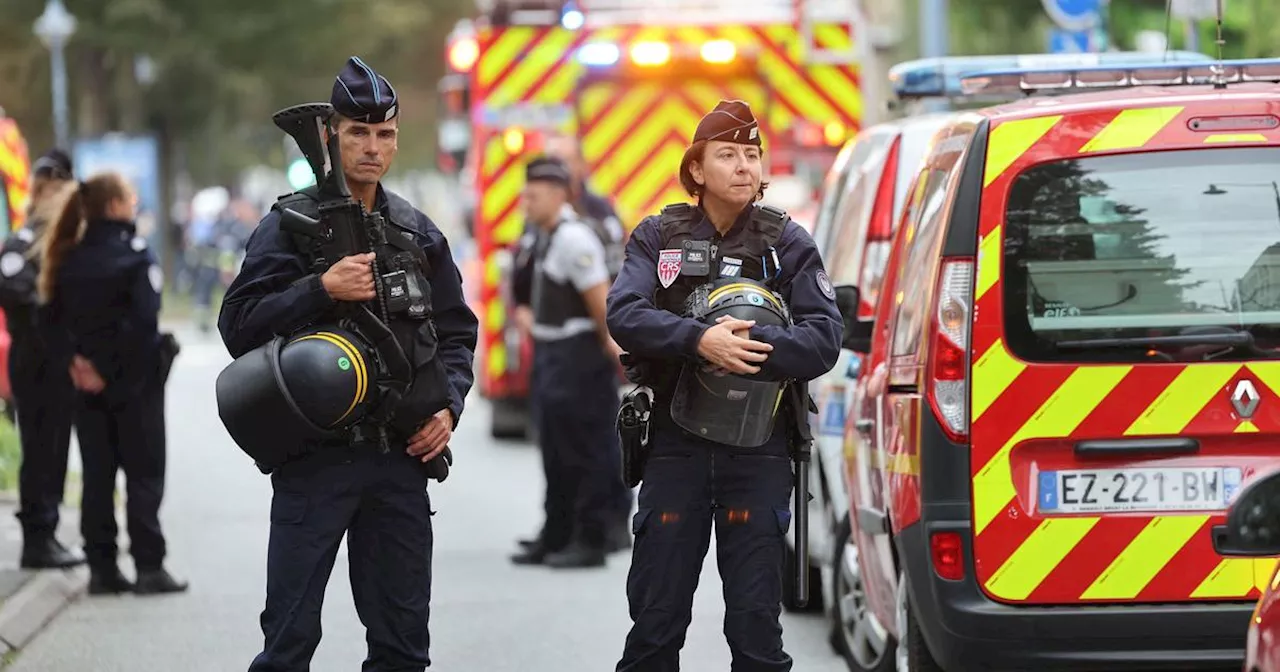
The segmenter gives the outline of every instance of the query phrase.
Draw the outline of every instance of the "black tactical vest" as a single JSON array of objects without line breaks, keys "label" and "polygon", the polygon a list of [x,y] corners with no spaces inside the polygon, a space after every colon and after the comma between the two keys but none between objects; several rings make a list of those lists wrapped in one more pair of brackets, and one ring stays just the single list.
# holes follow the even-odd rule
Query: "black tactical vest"
[{"label": "black tactical vest", "polygon": [[777,265],[777,256],[774,250],[789,219],[785,211],[769,205],[754,205],[745,226],[726,241],[718,232],[710,239],[705,264],[690,264],[689,259],[692,254],[697,261],[699,249],[694,249],[695,238],[692,231],[703,216],[694,206],[686,203],[667,205],[662,211],[660,223],[661,250],[680,250],[683,256],[679,275],[669,288],[658,287],[654,304],[659,308],[678,314],[686,314],[686,301],[696,287],[721,277],[722,267],[739,266],[735,275],[763,282],[772,287],[780,271]]},{"label": "black tactical vest", "polygon": [[534,273],[532,293],[532,302],[536,324],[554,327],[561,327],[571,319],[591,317],[582,296],[571,282],[554,280],[545,271],[545,261],[547,253],[551,249],[558,226],[540,237],[534,252]]},{"label": "black tactical vest", "polygon": [[12,321],[15,312],[33,309],[38,303],[37,285],[39,274],[39,254],[32,255],[32,248],[35,237],[35,230],[29,225],[7,238],[0,249],[0,306],[7,310]]}]

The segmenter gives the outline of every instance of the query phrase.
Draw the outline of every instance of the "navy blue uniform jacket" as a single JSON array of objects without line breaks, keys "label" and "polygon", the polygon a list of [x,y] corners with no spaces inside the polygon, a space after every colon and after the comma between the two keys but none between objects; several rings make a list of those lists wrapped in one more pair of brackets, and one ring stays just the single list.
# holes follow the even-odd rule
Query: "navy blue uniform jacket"
[{"label": "navy blue uniform jacket", "polygon": [[[68,251],[57,270],[54,294],[40,323],[40,330],[57,351],[74,351],[89,360],[106,383],[103,395],[111,402],[124,401],[138,394],[145,383],[159,373],[159,341],[158,316],[161,306],[162,275],[155,259],[142,238],[137,238],[134,223],[114,220],[97,220],[89,222],[82,240]],[[69,375],[65,370],[51,375]]]},{"label": "navy blue uniform jacket", "polygon": [[[833,369],[840,350],[843,324],[832,293],[829,297],[823,287],[831,288],[819,253],[810,235],[793,221],[788,221],[776,246],[782,274],[774,287],[789,305],[794,323],[791,327],[757,326],[750,329],[750,339],[770,343],[774,349],[761,365],[761,376],[768,379],[810,381]],[[653,300],[660,286],[657,273],[658,252],[661,246],[660,218],[652,215],[641,222],[627,243],[625,260],[619,276],[611,288],[607,302],[607,323],[612,337],[624,350],[641,357],[660,359],[698,359],[697,345],[703,333],[710,325],[657,308]],[[693,230],[695,239],[710,240],[716,232],[713,226],[705,217]],[[744,218],[740,218],[723,238],[730,241],[734,235],[744,235]]]},{"label": "navy blue uniform jacket", "polygon": [[[336,303],[324,289],[318,274],[310,273],[289,234],[280,230],[280,215],[273,209],[261,221],[249,240],[241,270],[225,294],[218,321],[219,330],[230,355],[238,357],[270,341],[274,336],[287,334],[322,318]],[[434,322],[439,342],[436,356],[448,372],[454,427],[461,416],[466,396],[474,382],[473,363],[478,331],[478,320],[464,300],[461,274],[455,264],[445,236],[426,215],[415,210],[417,222],[396,222],[401,226],[411,226],[422,235],[417,238],[430,264]],[[389,220],[385,195],[379,185],[377,202],[384,217]],[[421,329],[428,329],[430,322],[423,320]]]}]

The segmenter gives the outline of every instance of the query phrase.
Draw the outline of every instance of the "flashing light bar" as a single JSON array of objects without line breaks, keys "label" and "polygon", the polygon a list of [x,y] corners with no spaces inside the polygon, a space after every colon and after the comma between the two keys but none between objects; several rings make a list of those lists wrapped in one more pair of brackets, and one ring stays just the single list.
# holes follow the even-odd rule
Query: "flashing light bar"
[{"label": "flashing light bar", "polygon": [[[722,39],[706,41],[697,51],[687,48],[691,45],[673,44],[660,41],[640,41],[631,46],[628,53],[630,62],[634,65],[643,68],[653,68],[689,57],[696,59],[700,57],[705,63],[720,66],[734,63],[741,55],[733,41]],[[606,42],[592,42],[583,45],[576,52],[577,59],[584,65],[595,68],[609,67],[618,64],[622,57],[622,50],[619,45]],[[744,58],[751,58],[748,53]]]},{"label": "flashing light bar", "polygon": [[1031,70],[1073,70],[1098,66],[1104,68],[1131,65],[1153,65],[1175,63],[1211,63],[1211,57],[1196,52],[1184,51],[1172,51],[1167,53],[1119,52],[1080,54],[1043,54],[951,57],[921,59],[898,64],[891,68],[888,76],[895,95],[900,99],[953,98],[975,95],[976,91],[966,90],[961,81],[976,74],[988,74],[999,71],[1003,74]]},{"label": "flashing light bar", "polygon": [[580,62],[588,66],[609,66],[617,63],[620,57],[620,50],[617,45],[606,43],[588,43],[579,48],[577,55]]},{"label": "flashing light bar", "polygon": [[1199,63],[1151,63],[1127,66],[1114,65],[1074,68],[1043,68],[1023,70],[1002,70],[969,74],[961,79],[961,88],[969,95],[1011,94],[1047,91],[1082,91],[1143,86],[1173,86],[1227,84],[1253,82],[1280,83],[1280,59],[1252,59]]}]

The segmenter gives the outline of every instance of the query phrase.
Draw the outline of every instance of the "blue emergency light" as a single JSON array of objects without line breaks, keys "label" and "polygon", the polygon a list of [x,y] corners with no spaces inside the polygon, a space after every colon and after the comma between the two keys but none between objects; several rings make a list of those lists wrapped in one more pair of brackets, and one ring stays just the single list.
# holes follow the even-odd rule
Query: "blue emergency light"
[{"label": "blue emergency light", "polygon": [[1078,68],[1048,67],[1029,69],[1005,69],[971,73],[962,78],[961,87],[966,95],[1004,95],[1040,92],[1056,93],[1147,86],[1225,85],[1252,82],[1280,83],[1280,59],[1261,59],[1214,61],[1202,63],[1150,63],[1129,65],[1109,64]]},{"label": "blue emergency light", "polygon": [[957,98],[973,96],[978,92],[964,90],[962,80],[974,74],[999,71],[1005,73],[1036,69],[1059,71],[1092,67],[1104,68],[1165,62],[1180,63],[1208,63],[1213,60],[1208,55],[1187,51],[1172,51],[1167,53],[1117,52],[1078,54],[1044,54],[948,57],[920,59],[901,63],[890,69],[888,76],[895,96],[900,99]]}]

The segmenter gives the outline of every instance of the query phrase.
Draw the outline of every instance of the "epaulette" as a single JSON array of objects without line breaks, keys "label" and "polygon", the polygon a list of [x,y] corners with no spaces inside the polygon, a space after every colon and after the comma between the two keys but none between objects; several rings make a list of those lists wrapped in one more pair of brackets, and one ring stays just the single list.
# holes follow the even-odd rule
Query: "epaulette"
[{"label": "epaulette", "polygon": [[790,218],[786,211],[772,205],[757,205],[753,209],[750,219],[752,230],[757,234],[770,246],[775,245],[781,237],[786,225]]},{"label": "epaulette", "polygon": [[660,217],[663,225],[682,222],[692,219],[696,209],[689,203],[673,203],[663,207]]},{"label": "epaulette", "polygon": [[762,223],[775,224],[784,224],[790,219],[788,213],[784,210],[775,206],[767,204],[762,204],[755,207],[752,218]]}]

